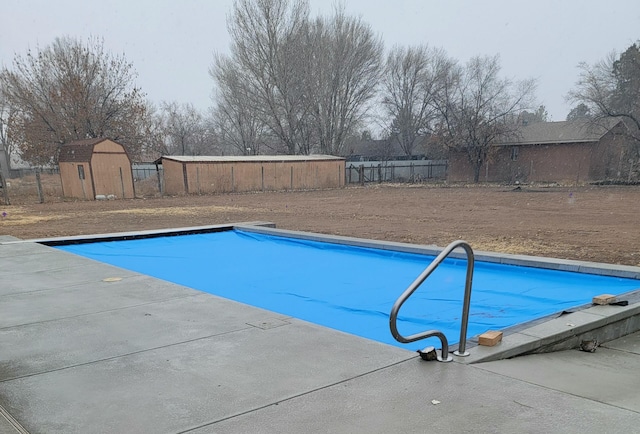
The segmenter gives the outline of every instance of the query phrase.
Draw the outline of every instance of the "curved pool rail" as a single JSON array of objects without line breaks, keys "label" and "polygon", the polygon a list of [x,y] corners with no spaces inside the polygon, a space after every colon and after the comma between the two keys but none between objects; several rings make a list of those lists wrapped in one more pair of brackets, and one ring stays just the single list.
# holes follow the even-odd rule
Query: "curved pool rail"
[{"label": "curved pool rail", "polygon": [[453,353],[457,356],[468,356],[469,354],[466,350],[466,339],[472,286],[474,263],[474,254],[472,248],[466,241],[460,240],[456,240],[448,245],[430,264],[410,285],[401,295],[394,304],[391,311],[389,321],[391,333],[398,342],[405,343],[409,343],[431,337],[438,337],[442,345],[441,356],[438,356],[438,360],[444,362],[448,362],[452,360],[448,348],[448,341],[445,335],[441,331],[435,330],[429,330],[411,335],[406,337],[399,333],[397,326],[397,318],[400,308],[404,303],[421,285],[432,273],[456,248],[460,247],[465,250],[467,257],[467,266],[461,325],[459,344],[458,350]]}]

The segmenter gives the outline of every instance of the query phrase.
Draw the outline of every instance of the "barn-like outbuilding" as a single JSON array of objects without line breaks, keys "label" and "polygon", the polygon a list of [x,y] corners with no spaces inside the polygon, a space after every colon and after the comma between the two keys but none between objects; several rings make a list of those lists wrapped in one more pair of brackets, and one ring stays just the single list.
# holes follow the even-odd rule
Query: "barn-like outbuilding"
[{"label": "barn-like outbuilding", "polygon": [[59,167],[62,184],[63,196],[87,200],[93,200],[97,198],[135,198],[134,184],[130,158],[124,146],[108,138],[95,138],[71,142],[61,146],[59,157]]},{"label": "barn-like outbuilding", "polygon": [[259,191],[292,190],[335,188],[343,187],[345,182],[345,158],[326,155],[279,155],[275,156],[259,155],[257,156],[163,156],[159,161],[163,165],[164,193],[169,195]]}]

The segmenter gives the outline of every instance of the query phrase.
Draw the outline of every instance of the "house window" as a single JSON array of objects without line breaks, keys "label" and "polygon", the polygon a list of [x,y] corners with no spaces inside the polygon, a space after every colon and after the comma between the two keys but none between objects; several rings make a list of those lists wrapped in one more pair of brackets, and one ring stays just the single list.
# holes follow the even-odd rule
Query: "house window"
[{"label": "house window", "polygon": [[511,147],[511,159],[512,161],[516,161],[518,158],[519,148],[515,146],[513,147]]},{"label": "house window", "polygon": [[82,165],[78,165],[78,173],[80,181],[85,179],[85,175],[84,166]]}]

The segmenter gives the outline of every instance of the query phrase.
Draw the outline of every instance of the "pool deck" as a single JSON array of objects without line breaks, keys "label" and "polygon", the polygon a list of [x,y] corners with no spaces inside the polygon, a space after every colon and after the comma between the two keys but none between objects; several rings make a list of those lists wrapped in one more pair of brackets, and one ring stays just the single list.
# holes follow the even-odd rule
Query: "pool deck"
[{"label": "pool deck", "polygon": [[278,433],[479,432],[636,432],[640,415],[640,332],[608,341],[593,353],[570,350],[499,360],[508,351],[560,335],[558,342],[573,342],[592,323],[599,321],[633,329],[640,304],[631,299],[628,307],[599,306],[566,315],[506,335],[499,349],[471,347],[471,358],[455,358],[453,363],[423,362],[416,353],[356,337],[77,256],[39,244],[0,236],[0,433]]}]

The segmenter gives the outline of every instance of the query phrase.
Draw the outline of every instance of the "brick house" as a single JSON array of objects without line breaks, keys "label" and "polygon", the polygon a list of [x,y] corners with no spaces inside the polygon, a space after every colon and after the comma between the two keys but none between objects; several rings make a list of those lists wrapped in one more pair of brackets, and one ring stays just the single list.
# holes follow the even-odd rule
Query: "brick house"
[{"label": "brick house", "polygon": [[[623,159],[626,140],[622,134],[626,128],[622,121],[611,120],[605,125],[594,125],[580,121],[541,122],[523,126],[513,139],[498,143],[491,147],[488,160],[484,163],[480,173],[480,182],[586,182],[620,177],[626,165]],[[449,158],[449,181],[469,182],[473,181],[473,169],[464,152],[452,152]]]}]

